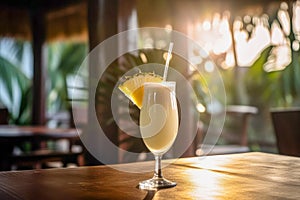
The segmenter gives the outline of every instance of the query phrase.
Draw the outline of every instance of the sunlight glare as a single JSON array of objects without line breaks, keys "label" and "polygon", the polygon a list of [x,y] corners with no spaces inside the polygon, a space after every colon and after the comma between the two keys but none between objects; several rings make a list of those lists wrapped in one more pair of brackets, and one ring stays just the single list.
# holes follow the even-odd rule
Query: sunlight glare
[{"label": "sunlight glare", "polygon": [[284,39],[284,35],[282,31],[278,22],[276,21],[275,20],[272,24],[271,29],[271,43],[274,45],[278,45],[283,44]]},{"label": "sunlight glare", "polygon": [[293,11],[294,11],[293,20],[293,30],[297,39],[300,40],[300,1],[297,1],[294,6]]},{"label": "sunlight glare", "polygon": [[143,63],[147,63],[147,58],[145,54],[144,53],[140,53],[140,57]]},{"label": "sunlight glare", "polygon": [[149,37],[145,39],[144,49],[145,48],[154,48],[154,40],[151,38]]},{"label": "sunlight glare", "polygon": [[155,44],[157,45],[155,46],[159,49],[162,49],[166,47],[167,47],[167,42],[164,40],[158,40]]},{"label": "sunlight glare", "polygon": [[191,196],[195,197],[196,194],[199,199],[216,199],[225,192],[223,187],[221,183],[221,181],[223,177],[221,173],[217,173],[207,170],[198,170],[196,171],[192,169],[188,169],[184,171],[184,174],[186,174],[188,180],[191,180],[192,185],[191,185],[193,188]]},{"label": "sunlight glare", "polygon": [[234,21],[233,25],[233,29],[236,30],[241,30],[243,28],[243,24],[241,20],[238,19]]},{"label": "sunlight glare", "polygon": [[291,54],[290,49],[288,45],[282,45],[284,46],[279,46],[277,50],[277,61],[276,63],[279,68],[283,68],[287,66],[291,61]]},{"label": "sunlight glare", "polygon": [[282,26],[283,30],[283,32],[286,34],[284,35],[289,35],[290,33],[290,20],[288,12],[284,10],[279,10],[278,13],[278,18]]},{"label": "sunlight glare", "polygon": [[299,46],[299,41],[298,40],[294,40],[292,44],[292,47],[294,51],[299,51],[300,45]]},{"label": "sunlight glare", "polygon": [[247,15],[245,17],[244,15],[243,21],[246,23],[250,23],[251,21],[251,16]]},{"label": "sunlight glare", "polygon": [[190,64],[188,69],[190,73],[191,71],[191,73],[197,70],[196,69],[192,64],[191,64]]},{"label": "sunlight glare", "polygon": [[204,105],[199,102],[196,107],[198,111],[198,112],[203,113],[207,110],[206,109]]},{"label": "sunlight glare", "polygon": [[252,31],[254,28],[255,27],[251,24],[249,24],[246,26],[246,30],[249,32],[253,32]]},{"label": "sunlight glare", "polygon": [[215,42],[213,48],[213,52],[217,55],[218,55],[225,52],[229,50],[232,44],[230,28],[229,29],[229,24],[228,19],[222,19],[222,20],[219,25],[219,30],[220,36]]},{"label": "sunlight glare", "polygon": [[203,60],[201,56],[194,56],[190,58],[192,63],[195,64],[200,64],[204,61]]},{"label": "sunlight glare", "polygon": [[289,46],[290,45],[283,45],[277,46],[271,50],[271,55],[268,60],[264,66],[264,70],[268,72],[282,70],[286,68],[291,61],[291,50]]},{"label": "sunlight glare", "polygon": [[205,70],[208,72],[213,72],[214,70],[214,65],[212,61],[206,61],[204,65]]},{"label": "sunlight glare", "polygon": [[212,21],[207,20],[207,19],[202,22],[203,23],[200,22],[196,23],[193,28],[190,25],[188,29],[189,35],[190,35],[196,40],[197,40],[201,47],[202,46],[208,53],[212,52],[216,55],[221,55],[219,54],[226,53],[232,46],[232,41],[231,34],[228,17],[229,16],[225,15],[221,18],[220,14],[215,14],[212,19]]},{"label": "sunlight glare", "polygon": [[249,35],[248,34],[245,30],[240,30],[242,31],[235,31],[235,38],[237,42],[240,42],[248,40]]},{"label": "sunlight glare", "polygon": [[202,49],[200,51],[200,56],[205,59],[206,58],[207,58],[209,54],[207,53],[208,52]]},{"label": "sunlight glare", "polygon": [[213,29],[217,29],[218,28],[220,23],[221,17],[219,13],[216,13],[213,18],[212,25]]},{"label": "sunlight glare", "polygon": [[[168,56],[168,52],[165,52],[163,55],[163,59],[166,61]],[[170,54],[170,62],[172,58],[172,54]]]},{"label": "sunlight glare", "polygon": [[211,24],[209,20],[205,20],[202,25],[203,27],[204,32],[205,31],[209,31],[211,28]]},{"label": "sunlight glare", "polygon": [[207,52],[211,52],[213,50],[213,46],[212,42],[208,41],[204,44],[204,48]]},{"label": "sunlight glare", "polygon": [[239,66],[250,66],[256,59],[259,55],[260,52],[270,44],[270,34],[268,29],[264,26],[262,22],[256,21],[257,25],[254,27],[253,32],[251,36],[252,37],[248,39],[248,35],[246,31],[242,30],[241,31],[237,30],[235,32],[236,47],[237,61]]},{"label": "sunlight glare", "polygon": [[289,9],[288,8],[288,4],[286,2],[282,2],[280,5],[280,9],[285,10]]},{"label": "sunlight glare", "polygon": [[171,33],[171,32],[173,29],[172,25],[168,24],[165,26],[165,30],[167,33]]},{"label": "sunlight glare", "polygon": [[[205,19],[204,21],[195,24],[188,29],[191,36],[210,54],[222,56],[224,60],[219,62],[219,63],[223,69],[227,69],[236,65],[242,67],[246,67],[251,66],[260,55],[263,50],[270,45],[274,45],[276,50],[272,52],[276,54],[272,62],[267,65],[267,71],[277,69],[281,69],[290,63],[291,50],[288,50],[291,45],[293,50],[296,51],[300,49],[300,2],[299,0],[294,4],[293,23],[293,29],[297,41],[293,41],[290,43],[287,37],[291,32],[290,17],[288,11],[287,12],[288,6],[285,2],[281,3],[280,8],[277,13],[279,21],[274,20],[270,28],[269,23],[269,17],[266,13],[260,16],[255,16],[246,15],[243,17],[237,17],[233,24],[233,37],[235,41],[235,51],[233,51],[232,33],[230,27],[228,15],[214,14],[212,20]],[[214,66],[206,62],[204,65],[206,71],[210,72],[213,70]],[[274,64],[278,65],[274,69]]]},{"label": "sunlight glare", "polygon": [[225,61],[222,66],[224,69],[228,69],[229,68],[234,67],[235,63],[233,50],[232,49],[226,54]]}]

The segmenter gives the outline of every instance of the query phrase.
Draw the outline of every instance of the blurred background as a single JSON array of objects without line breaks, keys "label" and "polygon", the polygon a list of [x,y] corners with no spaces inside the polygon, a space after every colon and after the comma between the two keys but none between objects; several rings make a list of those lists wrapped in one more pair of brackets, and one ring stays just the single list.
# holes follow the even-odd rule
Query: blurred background
[{"label": "blurred background", "polygon": [[[210,61],[213,61],[220,72],[223,79],[227,97],[226,103],[228,107],[224,130],[218,142],[219,145],[230,145],[235,144],[247,147],[246,151],[258,151],[278,153],[277,139],[271,116],[272,108],[294,108],[300,105],[300,1],[262,0],[222,0],[207,1],[203,0],[140,0],[74,0],[51,0],[47,1],[31,0],[24,1],[18,0],[0,2],[0,105],[2,116],[7,112],[8,118],[4,117],[3,124],[16,125],[45,125],[52,128],[63,127],[74,127],[73,117],[80,118],[80,125],[83,129],[88,120],[88,113],[89,103],[88,99],[92,97],[87,92],[88,83],[84,81],[94,70],[81,72],[83,88],[76,88],[75,96],[76,108],[71,109],[71,95],[74,78],[81,64],[89,52],[103,40],[122,31],[143,27],[158,27],[166,29],[166,34],[160,35],[150,32],[144,32],[138,36],[134,35],[126,41],[119,41],[119,48],[130,44],[141,49],[150,47],[157,49],[166,48],[171,40],[168,29],[182,32],[199,44],[209,54],[210,62],[200,52],[195,52],[192,46],[183,45],[189,57],[193,58],[208,71],[214,66]],[[196,151],[200,144],[210,119],[207,107],[201,99],[201,78],[193,75],[194,69],[185,63],[181,71],[190,76],[196,91],[199,93],[199,101],[195,106],[201,117],[199,136],[192,151]],[[141,54],[128,62],[129,54],[123,57],[121,71],[117,73],[116,66],[106,73],[118,78],[141,60]],[[122,147],[124,140],[124,134],[113,123],[107,127],[111,140]],[[170,65],[180,66],[173,58]],[[117,158],[121,162],[133,161],[122,158]],[[138,152],[146,151],[141,147]],[[108,81],[105,77],[100,81]],[[100,112],[106,112],[105,107]],[[106,116],[107,120],[112,116]],[[148,59],[148,54],[144,53]]]}]

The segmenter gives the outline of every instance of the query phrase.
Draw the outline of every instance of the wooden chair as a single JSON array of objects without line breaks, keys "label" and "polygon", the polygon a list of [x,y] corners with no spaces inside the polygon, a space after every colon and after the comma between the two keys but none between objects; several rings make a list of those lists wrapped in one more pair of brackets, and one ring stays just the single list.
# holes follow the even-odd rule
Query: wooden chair
[{"label": "wooden chair", "polygon": [[[72,150],[62,151],[54,150],[45,148],[43,149],[32,150],[23,152],[14,152],[11,147],[8,151],[6,148],[6,152],[2,152],[0,155],[1,162],[0,163],[0,170],[5,170],[3,171],[15,169],[19,170],[24,169],[33,169],[46,168],[50,167],[49,163],[60,163],[61,167],[66,167],[70,164],[74,164],[80,166],[79,158],[83,153],[81,149],[76,151]],[[5,148],[1,148],[2,150]]]},{"label": "wooden chair", "polygon": [[0,125],[7,125],[9,122],[9,113],[7,108],[0,108]]},{"label": "wooden chair", "polygon": [[[71,135],[62,133],[57,135],[55,134],[47,135],[45,132],[45,135],[41,134],[37,135],[33,134],[26,135],[18,135],[16,132],[16,136],[9,136],[10,132],[7,130],[2,132],[8,131],[8,136],[2,135],[0,138],[0,170],[4,171],[8,170],[17,169],[30,169],[45,168],[49,167],[49,162],[54,162],[60,167],[65,167],[69,164],[76,164],[77,166],[81,165],[80,158],[83,153],[83,148],[75,148],[74,144],[78,142],[79,139],[77,135]],[[55,146],[52,147],[46,144],[54,143],[53,144],[57,141],[62,139],[67,141],[69,145],[68,149],[64,148],[64,149],[55,148]],[[13,130],[11,133],[13,134]]]},{"label": "wooden chair", "polygon": [[53,162],[60,162],[62,163],[62,167],[67,167],[68,164],[71,163],[78,165],[78,158],[81,154],[81,152],[62,152],[47,150],[41,150],[37,151],[33,151],[28,153],[24,153],[15,155],[10,155],[8,159],[10,164],[10,166],[17,166],[17,169],[22,169],[22,165],[26,170],[26,166],[33,169],[47,168],[49,167],[46,163]]},{"label": "wooden chair", "polygon": [[271,116],[275,133],[277,141],[277,145],[279,153],[281,154],[293,156],[300,156],[300,108],[274,108],[272,109],[271,110]]},{"label": "wooden chair", "polygon": [[240,125],[237,130],[234,131],[238,133],[233,134],[230,130],[226,130],[227,123],[225,122],[224,128],[220,137],[221,140],[226,140],[226,144],[217,144],[213,146],[205,144],[200,145],[196,151],[196,155],[199,156],[207,153],[203,153],[209,151],[209,155],[225,154],[236,153],[246,152],[250,151],[248,144],[248,133],[249,121],[251,116],[258,113],[258,109],[252,106],[238,105],[228,105],[225,110],[227,119],[229,118],[233,119]]}]

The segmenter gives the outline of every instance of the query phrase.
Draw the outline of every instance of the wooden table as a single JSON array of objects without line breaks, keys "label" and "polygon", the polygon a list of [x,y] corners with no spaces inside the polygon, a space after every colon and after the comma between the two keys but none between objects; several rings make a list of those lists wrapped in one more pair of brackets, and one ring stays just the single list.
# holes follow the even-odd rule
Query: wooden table
[{"label": "wooden table", "polygon": [[75,140],[79,139],[79,134],[81,134],[81,131],[76,129],[56,128],[49,128],[45,126],[0,126],[0,149],[4,144],[7,145],[15,145],[21,142],[28,141],[33,141],[38,143],[39,141],[46,140],[57,140],[62,139]]},{"label": "wooden table", "polygon": [[[300,158],[261,153],[244,153],[240,154],[210,156],[203,158],[196,157],[179,159],[163,170],[165,177],[177,182],[177,187],[155,191],[148,191],[137,189],[138,182],[152,176],[152,172],[142,173],[128,173],[116,170],[108,166],[69,168],[42,170],[34,170],[18,172],[4,172],[0,173],[0,199],[113,199],[219,199],[300,199]],[[140,169],[153,168],[153,162],[145,162],[116,165],[121,169],[126,169],[131,168],[138,172]]]},{"label": "wooden table", "polygon": [[[17,162],[23,162],[27,160],[40,160],[45,158],[54,157],[72,156],[71,149],[72,144],[79,139],[79,134],[81,134],[81,131],[76,129],[56,128],[49,128],[45,126],[0,126],[0,170],[9,170],[12,163]],[[55,140],[59,140],[61,139],[67,139],[70,143],[68,152],[49,151],[43,147],[41,145],[43,141]],[[16,145],[21,145],[25,142],[30,142],[31,146],[30,152],[25,152],[19,155],[14,155],[13,150]],[[74,154],[76,157],[79,153]]]},{"label": "wooden table", "polygon": [[30,139],[36,137],[45,138],[45,139],[49,138],[58,139],[66,139],[78,137],[81,132],[76,129],[70,128],[72,129],[66,128],[49,128],[45,126],[11,126],[3,125],[5,126],[0,126],[0,138],[3,139],[14,139],[18,140],[19,138],[23,139],[25,138]]}]

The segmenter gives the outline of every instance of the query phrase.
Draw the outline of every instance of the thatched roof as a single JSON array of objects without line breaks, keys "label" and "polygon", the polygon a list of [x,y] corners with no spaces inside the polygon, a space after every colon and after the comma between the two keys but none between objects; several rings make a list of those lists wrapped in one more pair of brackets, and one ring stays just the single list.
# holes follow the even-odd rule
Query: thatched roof
[{"label": "thatched roof", "polygon": [[[87,20],[87,0],[2,0],[0,3],[0,36],[9,36],[22,38],[30,40],[32,35],[30,25],[30,17],[31,13],[37,10],[45,14],[46,37],[47,41],[59,39],[72,38],[83,40],[87,40],[88,35]],[[252,9],[256,12],[266,12],[264,5],[270,5],[275,2],[277,8],[281,0],[212,0],[161,0],[120,0],[119,4],[123,6],[119,9],[126,9],[126,4],[134,4],[138,11],[139,23],[140,27],[149,26],[159,26],[167,24],[171,24],[176,20],[180,19],[184,22],[186,17],[210,14],[212,12],[228,10],[232,11],[236,15],[242,14]],[[286,0],[292,2],[296,0]]]},{"label": "thatched roof", "polygon": [[30,23],[30,19],[29,14],[26,10],[20,9],[13,9],[0,7],[1,12],[0,13],[0,36],[8,36],[24,38],[29,39],[31,38]]},{"label": "thatched roof", "polygon": [[0,37],[15,37],[28,40],[31,40],[32,36],[31,29],[31,13],[37,10],[44,14],[45,20],[46,36],[46,40],[49,41],[58,39],[73,38],[81,40],[87,40],[87,1],[83,0],[80,1],[60,0],[61,1],[55,0],[44,1],[40,0],[9,0],[5,1],[1,1],[0,6]]},{"label": "thatched roof", "polygon": [[84,2],[77,4],[64,8],[49,12],[48,13],[46,17],[46,22],[47,20],[46,27],[47,33],[46,37],[50,40],[54,39],[58,39],[71,38],[81,40],[87,40],[88,35],[87,32],[88,28],[87,27],[87,4]]}]

